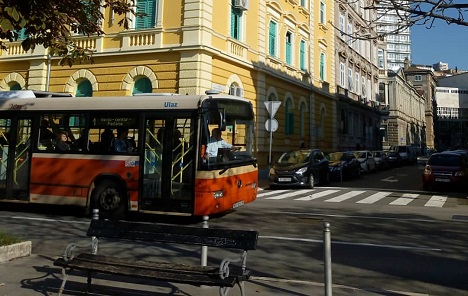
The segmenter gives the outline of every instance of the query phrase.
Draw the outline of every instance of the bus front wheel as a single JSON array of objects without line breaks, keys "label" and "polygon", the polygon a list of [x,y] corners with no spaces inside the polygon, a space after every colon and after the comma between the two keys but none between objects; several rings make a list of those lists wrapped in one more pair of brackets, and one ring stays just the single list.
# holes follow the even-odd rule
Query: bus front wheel
[{"label": "bus front wheel", "polygon": [[125,196],[122,189],[114,181],[106,180],[98,184],[95,190],[94,195],[94,202],[95,208],[99,209],[99,217],[106,219],[119,220],[125,218]]}]

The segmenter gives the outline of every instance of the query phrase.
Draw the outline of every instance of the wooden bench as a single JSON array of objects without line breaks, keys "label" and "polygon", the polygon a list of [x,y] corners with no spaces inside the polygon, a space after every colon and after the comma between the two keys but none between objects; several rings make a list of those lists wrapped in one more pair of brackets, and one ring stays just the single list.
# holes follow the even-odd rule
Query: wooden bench
[{"label": "wooden bench", "polygon": [[[242,295],[246,295],[243,282],[250,277],[251,271],[246,268],[247,251],[256,249],[258,231],[204,228],[174,225],[153,224],[138,222],[110,221],[92,219],[87,233],[92,239],[89,252],[74,255],[77,244],[69,244],[66,248],[62,257],[54,261],[54,265],[62,267],[63,279],[59,292],[59,296],[63,293],[69,272],[73,270],[82,270],[87,272],[87,291],[91,291],[91,281],[94,273],[100,273],[168,282],[187,284],[197,286],[218,286],[220,295],[226,296],[231,288],[238,284]],[[197,245],[211,247],[235,249],[240,250],[240,257],[233,259],[226,258],[217,266],[208,266],[194,265],[165,262],[148,261],[110,256],[97,255],[99,238],[104,238],[163,243],[153,245],[157,248],[163,248],[165,244],[174,244]]]}]

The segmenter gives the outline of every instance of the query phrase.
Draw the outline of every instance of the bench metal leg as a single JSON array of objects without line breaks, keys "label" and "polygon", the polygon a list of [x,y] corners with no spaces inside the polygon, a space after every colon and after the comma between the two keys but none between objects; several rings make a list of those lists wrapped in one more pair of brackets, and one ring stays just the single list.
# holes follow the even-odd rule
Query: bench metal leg
[{"label": "bench metal leg", "polygon": [[[246,296],[244,284],[244,281],[241,281],[236,284],[239,286],[241,294],[241,296]],[[220,287],[220,296],[227,296],[229,292],[230,287]]]},{"label": "bench metal leg", "polygon": [[92,292],[92,285],[91,287],[92,280],[92,276],[91,271],[87,271],[87,292]]},{"label": "bench metal leg", "polygon": [[62,268],[62,272],[63,280],[61,285],[59,289],[58,296],[61,296],[63,292],[66,282],[68,278],[68,276],[67,272],[65,268]]}]

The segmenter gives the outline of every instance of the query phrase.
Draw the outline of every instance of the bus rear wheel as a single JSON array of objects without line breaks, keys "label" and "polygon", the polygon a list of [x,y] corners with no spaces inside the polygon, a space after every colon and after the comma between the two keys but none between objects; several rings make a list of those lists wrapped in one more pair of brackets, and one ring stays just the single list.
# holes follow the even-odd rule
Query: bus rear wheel
[{"label": "bus rear wheel", "polygon": [[126,210],[125,203],[125,195],[123,191],[119,185],[113,181],[108,180],[104,180],[98,184],[94,192],[93,200],[95,208],[99,209],[99,214],[100,218],[107,219],[117,220],[124,219]]}]

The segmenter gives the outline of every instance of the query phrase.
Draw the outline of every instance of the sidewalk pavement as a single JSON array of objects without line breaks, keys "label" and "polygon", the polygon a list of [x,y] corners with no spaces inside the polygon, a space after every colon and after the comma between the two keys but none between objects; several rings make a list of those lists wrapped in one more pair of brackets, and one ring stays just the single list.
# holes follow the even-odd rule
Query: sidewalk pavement
[{"label": "sidewalk pavement", "polygon": [[[6,296],[57,295],[62,279],[61,269],[52,265],[54,258],[33,254],[31,256],[15,259],[11,261],[0,263],[0,296]],[[214,296],[219,295],[219,289],[215,287],[196,287],[188,285],[131,279],[108,275],[97,275],[93,280],[93,292],[87,295],[150,296],[170,295],[177,296]],[[247,295],[284,296],[291,295],[296,296],[311,295],[318,296],[325,295],[323,283],[321,283],[272,278],[261,278],[253,276],[245,285]],[[333,285],[333,296],[348,296],[357,295],[361,296],[404,295],[411,295],[402,293],[387,291],[368,291],[350,287]],[[63,295],[85,295],[86,285],[86,278],[84,273],[74,272],[69,276]],[[237,286],[229,290],[229,295],[234,296],[240,295],[240,291]]]}]

